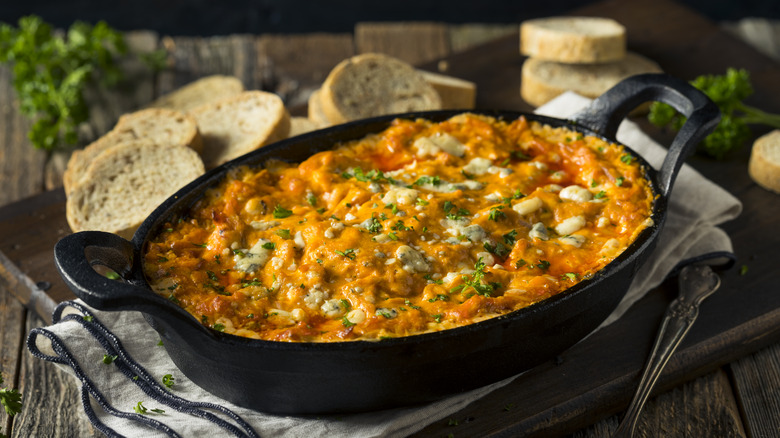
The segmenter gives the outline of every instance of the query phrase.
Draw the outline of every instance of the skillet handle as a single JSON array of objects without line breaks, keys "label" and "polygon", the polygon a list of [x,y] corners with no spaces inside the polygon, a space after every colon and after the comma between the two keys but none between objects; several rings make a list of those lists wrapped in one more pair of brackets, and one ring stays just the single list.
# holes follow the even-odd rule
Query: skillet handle
[{"label": "skillet handle", "polygon": [[[109,311],[131,310],[138,311],[170,321],[174,320],[191,328],[206,329],[198,323],[183,309],[146,288],[132,283],[129,279],[136,263],[133,245],[126,240],[112,233],[96,231],[85,231],[68,235],[56,243],[54,250],[55,265],[67,286],[81,299],[90,306],[100,310]],[[120,278],[111,279],[97,271],[114,271]]]},{"label": "skillet handle", "polygon": [[720,121],[720,112],[717,106],[703,93],[684,80],[664,74],[642,74],[630,77],[622,81],[593,101],[589,106],[572,117],[574,122],[608,138],[615,138],[619,125],[629,112],[644,102],[656,101],[668,104],[686,117],[687,121],[669,146],[667,155],[659,171],[659,186],[665,196],[669,195],[677,175],[685,159],[692,154],[699,142],[712,132]]}]

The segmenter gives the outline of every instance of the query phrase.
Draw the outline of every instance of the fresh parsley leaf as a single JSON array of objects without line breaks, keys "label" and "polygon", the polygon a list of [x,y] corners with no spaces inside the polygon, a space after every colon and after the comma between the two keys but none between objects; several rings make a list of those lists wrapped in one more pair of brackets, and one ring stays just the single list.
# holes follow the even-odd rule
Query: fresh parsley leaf
[{"label": "fresh parsley leaf", "polygon": [[[8,416],[13,416],[21,412],[22,404],[22,398],[20,393],[15,389],[2,388],[0,391],[0,403],[4,408],[5,411]],[[2,375],[0,375],[0,385],[4,384]]]},{"label": "fresh parsley leaf", "polygon": [[275,248],[275,243],[271,242],[267,242],[262,245],[262,248],[269,250],[274,250]]},{"label": "fresh parsley leaf", "polygon": [[171,388],[175,384],[175,380],[172,374],[167,374],[162,377],[162,382],[166,387]]},{"label": "fresh parsley leaf", "polygon": [[146,414],[147,410],[147,408],[143,406],[142,402],[139,401],[136,406],[135,405],[133,409],[136,413],[141,414]]},{"label": "fresh parsley leaf", "polygon": [[280,205],[277,205],[274,209],[272,215],[273,213],[273,217],[279,219],[286,218],[292,215],[292,211],[284,208]]},{"label": "fresh parsley leaf", "polygon": [[335,253],[339,255],[351,259],[349,260],[354,260],[356,256],[355,251],[355,249],[347,249],[343,251],[337,250],[335,250]]},{"label": "fresh parsley leaf", "polygon": [[489,212],[489,219],[493,221],[497,221],[501,219],[502,218],[506,217],[505,213],[502,211],[500,211],[504,208],[504,204],[500,206],[492,207]]},{"label": "fresh parsley leaf", "polygon": [[275,231],[275,234],[283,239],[290,239],[291,237],[291,233],[289,229],[279,229]]}]

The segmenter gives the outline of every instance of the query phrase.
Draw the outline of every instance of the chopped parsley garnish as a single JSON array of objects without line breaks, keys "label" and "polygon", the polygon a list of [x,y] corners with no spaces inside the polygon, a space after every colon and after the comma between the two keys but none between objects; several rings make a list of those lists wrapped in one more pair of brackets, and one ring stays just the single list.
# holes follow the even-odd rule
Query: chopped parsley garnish
[{"label": "chopped parsley garnish", "polygon": [[320,208],[316,210],[317,213],[322,214],[326,211],[326,208],[322,207],[324,208]]},{"label": "chopped parsley garnish", "polygon": [[516,189],[512,197],[514,198],[512,199],[520,199],[526,196],[522,193],[521,193],[520,189]]},{"label": "chopped parsley garnish", "polygon": [[193,243],[193,245],[201,248],[207,248],[207,244],[206,243],[200,244]]},{"label": "chopped parsley garnish", "polygon": [[92,322],[93,320],[93,316],[89,315],[85,315],[81,318],[85,321],[88,322]]},{"label": "chopped parsley garnish", "polygon": [[428,201],[421,198],[417,198],[416,201],[416,205],[424,206],[429,205],[429,203]]},{"label": "chopped parsley garnish", "polygon": [[275,248],[275,243],[271,242],[267,242],[262,245],[262,248],[269,250],[274,250]]},{"label": "chopped parsley garnish", "polygon": [[630,165],[632,162],[634,158],[632,155],[628,154],[623,154],[620,159],[623,163],[628,164]]},{"label": "chopped parsley garnish", "polygon": [[431,283],[436,284],[443,284],[443,280],[439,279],[433,279],[431,274],[427,274],[423,276],[424,279]]},{"label": "chopped parsley garnish", "polygon": [[309,194],[306,199],[307,203],[311,206],[315,206],[317,202],[317,198],[312,194]]},{"label": "chopped parsley garnish", "polygon": [[410,300],[406,299],[404,302],[405,304],[411,308],[416,310],[420,310],[422,308],[419,306],[413,305]]},{"label": "chopped parsley garnish", "polygon": [[453,220],[459,220],[462,216],[466,216],[470,214],[470,212],[463,208],[458,208],[455,204],[450,201],[446,201],[443,205],[443,210],[447,213],[446,218]]},{"label": "chopped parsley garnish", "polygon": [[519,269],[520,268],[526,265],[528,263],[523,259],[519,259],[521,260],[516,261],[515,266],[515,268]]},{"label": "chopped parsley garnish", "polygon": [[443,315],[441,314],[435,314],[431,317],[438,323],[440,323],[442,321]]},{"label": "chopped parsley garnish", "polygon": [[413,227],[409,227],[405,226],[403,222],[399,219],[395,224],[391,226],[391,229],[399,231],[406,231],[413,230]]},{"label": "chopped parsley garnish", "polygon": [[395,232],[390,232],[389,234],[388,232],[388,237],[392,240],[394,241],[398,241],[399,239],[399,238]]},{"label": "chopped parsley garnish", "polygon": [[222,324],[218,323],[212,326],[213,329],[218,331],[223,332],[225,328],[226,327]]},{"label": "chopped parsley garnish", "polygon": [[119,274],[112,270],[110,270],[105,273],[105,277],[111,280],[117,280],[120,278]]},{"label": "chopped parsley garnish", "polygon": [[219,281],[219,279],[214,272],[209,270],[210,271],[206,271],[207,273],[208,278],[213,281]]},{"label": "chopped parsley garnish", "polygon": [[355,249],[348,249],[344,251],[336,250],[335,253],[339,255],[351,259],[349,260],[354,260],[356,256],[355,251]]},{"label": "chopped parsley garnish", "polygon": [[506,217],[504,212],[500,210],[504,209],[504,205],[493,207],[492,207],[489,212],[489,219],[493,221],[497,221],[501,219],[502,218]]},{"label": "chopped parsley garnish", "polygon": [[539,260],[539,263],[535,266],[542,270],[547,270],[550,266],[550,262],[545,260]]},{"label": "chopped parsley garnish", "polygon": [[167,374],[162,377],[162,382],[166,387],[170,388],[175,384],[175,380],[173,376],[171,374]]},{"label": "chopped parsley garnish", "polygon": [[621,176],[616,179],[616,185],[620,187],[621,186],[623,185],[624,181],[624,177]]},{"label": "chopped parsley garnish", "polygon": [[482,281],[486,273],[484,270],[486,266],[481,257],[476,263],[474,272],[472,274],[470,279],[464,275],[463,278],[465,283],[451,289],[450,292],[460,292],[462,293],[467,291],[472,288],[477,294],[489,297],[493,291],[501,287],[501,283],[494,282],[486,284]]},{"label": "chopped parsley garnish", "polygon": [[600,191],[596,194],[594,196],[595,199],[601,199],[606,197],[606,192],[602,190],[603,191]]},{"label": "chopped parsley garnish", "polygon": [[530,160],[531,158],[530,156],[521,151],[517,150],[516,151],[512,151],[511,154],[512,158],[519,160]]},{"label": "chopped parsley garnish", "polygon": [[367,229],[370,232],[376,234],[380,233],[383,229],[383,227],[380,221],[374,216],[373,215],[368,224]]},{"label": "chopped parsley garnish", "polygon": [[243,282],[241,283],[241,287],[244,288],[254,286],[262,286],[262,283],[256,278],[248,282]]},{"label": "chopped parsley garnish", "polygon": [[386,204],[385,207],[386,209],[389,208],[393,214],[397,214],[398,213],[398,209],[396,205],[397,204],[391,203],[390,204]]},{"label": "chopped parsley garnish", "polygon": [[419,178],[413,183],[413,186],[425,185],[429,184],[435,186],[437,186],[441,184],[441,180],[439,176],[423,176]]},{"label": "chopped parsley garnish", "polygon": [[275,231],[275,234],[283,239],[290,239],[291,237],[291,233],[289,229],[280,229]]},{"label": "chopped parsley garnish", "polygon": [[428,299],[428,302],[433,303],[437,301],[447,301],[449,300],[449,296],[442,294],[437,294],[434,298]]},{"label": "chopped parsley garnish", "polygon": [[147,408],[143,406],[142,402],[139,401],[135,407],[133,408],[136,413],[140,414],[144,414],[147,412]]},{"label": "chopped parsley garnish", "polygon": [[576,280],[578,276],[577,275],[576,273],[570,272],[562,275],[562,277],[563,279]]},{"label": "chopped parsley garnish", "polygon": [[518,232],[514,229],[509,232],[503,235],[504,242],[505,244],[510,246],[514,245],[515,241],[516,241],[516,237],[518,233]]},{"label": "chopped parsley garnish", "polygon": [[233,249],[232,251],[234,255],[243,256],[246,254],[241,250],[239,249]]},{"label": "chopped parsley garnish", "polygon": [[117,355],[112,355],[104,354],[103,357],[102,362],[105,364],[110,364],[114,362],[118,357]]},{"label": "chopped parsley garnish", "polygon": [[348,311],[349,309],[350,311],[351,306],[350,302],[346,299],[341,299],[339,302],[342,307]]},{"label": "chopped parsley garnish", "polygon": [[276,205],[276,206],[273,211],[273,217],[277,219],[281,219],[286,218],[292,215],[292,211],[284,208],[280,205]]},{"label": "chopped parsley garnish", "polygon": [[356,324],[350,321],[347,317],[348,316],[343,316],[341,321],[343,326],[348,328],[353,326],[356,325]]},{"label": "chopped parsley garnish", "polygon": [[498,242],[494,245],[492,245],[488,242],[484,242],[483,247],[489,252],[501,258],[506,257],[511,251],[511,249],[502,243]]}]

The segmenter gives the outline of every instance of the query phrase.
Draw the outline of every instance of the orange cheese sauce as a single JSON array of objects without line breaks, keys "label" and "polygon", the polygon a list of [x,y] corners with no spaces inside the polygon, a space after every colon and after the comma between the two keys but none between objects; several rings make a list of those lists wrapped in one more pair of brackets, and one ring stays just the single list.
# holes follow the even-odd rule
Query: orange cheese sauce
[{"label": "orange cheese sauce", "polygon": [[170,222],[145,247],[144,273],[155,291],[177,303],[206,325],[227,333],[265,340],[317,342],[385,339],[453,328],[511,312],[554,295],[593,275],[620,254],[651,221],[652,193],[639,165],[621,146],[561,128],[551,128],[522,118],[507,122],[464,113],[439,124],[424,120],[397,120],[383,132],[314,155],[298,165],[272,161],[261,169],[238,168],[194,205],[187,217]]}]

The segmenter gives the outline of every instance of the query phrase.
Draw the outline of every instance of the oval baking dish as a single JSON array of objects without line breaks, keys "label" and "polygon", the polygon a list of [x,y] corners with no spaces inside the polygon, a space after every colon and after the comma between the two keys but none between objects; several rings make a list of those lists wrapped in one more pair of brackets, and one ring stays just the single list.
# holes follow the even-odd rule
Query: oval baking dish
[{"label": "oval baking dish", "polygon": [[[280,414],[306,414],[367,411],[426,402],[502,380],[555,357],[597,327],[614,309],[627,290],[634,275],[651,252],[665,220],[667,204],[677,174],[685,159],[720,120],[718,109],[710,100],[684,81],[664,75],[649,74],[627,78],[569,120],[558,119],[510,111],[469,111],[503,120],[514,120],[521,116],[554,127],[562,127],[613,142],[618,125],[633,108],[647,101],[667,102],[689,118],[673,142],[658,172],[627,146],[626,151],[639,159],[655,199],[651,216],[652,222],[623,253],[593,276],[562,292],[532,305],[498,317],[447,330],[385,340],[322,343],[306,342],[274,342],[234,336],[209,329],[179,306],[152,291],[144,276],[142,263],[145,244],[171,217],[179,217],[236,166],[258,167],[270,159],[297,162],[340,143],[384,130],[396,118],[442,121],[463,111],[439,111],[379,117],[332,127],[273,144],[218,167],[187,185],[157,208],[138,229],[131,242],[109,233],[83,232],[64,237],[55,247],[55,263],[67,285],[90,306],[107,311],[140,311],[164,341],[165,348],[181,371],[197,385],[224,399],[249,408]],[[112,281],[95,271],[98,264],[118,272],[121,278]]]}]

